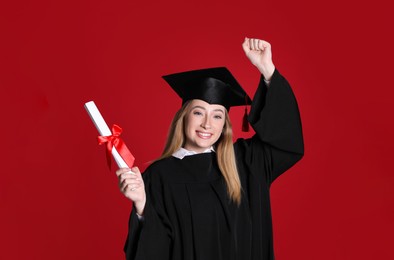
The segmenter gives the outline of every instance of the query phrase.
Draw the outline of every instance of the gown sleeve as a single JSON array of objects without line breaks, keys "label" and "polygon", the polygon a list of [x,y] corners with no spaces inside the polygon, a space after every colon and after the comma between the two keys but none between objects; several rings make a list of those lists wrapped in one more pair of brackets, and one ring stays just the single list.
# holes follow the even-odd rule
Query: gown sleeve
[{"label": "gown sleeve", "polygon": [[248,119],[256,133],[251,139],[239,139],[235,144],[235,150],[238,151],[237,158],[242,160],[249,169],[252,174],[260,175],[261,178],[265,178],[265,182],[269,185],[279,176],[301,159],[304,153],[304,148],[301,123],[297,102],[289,84],[285,78],[280,74],[278,70],[275,70],[268,88],[261,75],[260,82],[255,94]]},{"label": "gown sleeve", "polygon": [[144,210],[144,216],[143,220],[139,220],[134,207],[131,213],[129,223],[129,232],[124,249],[127,260],[146,260],[161,259],[165,260],[170,258],[171,238],[171,230],[169,222],[164,211],[164,206],[162,201],[160,201],[162,189],[161,184],[158,180],[152,181],[152,172],[147,171],[143,174],[146,194],[146,204]]}]

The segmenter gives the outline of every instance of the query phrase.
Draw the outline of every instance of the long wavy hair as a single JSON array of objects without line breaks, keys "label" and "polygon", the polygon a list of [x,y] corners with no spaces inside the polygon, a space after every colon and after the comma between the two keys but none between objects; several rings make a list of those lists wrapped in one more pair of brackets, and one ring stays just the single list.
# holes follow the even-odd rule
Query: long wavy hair
[{"label": "long wavy hair", "polygon": [[[225,112],[225,122],[221,136],[215,144],[215,148],[217,155],[217,160],[219,168],[225,180],[229,197],[234,202],[239,205],[241,200],[241,185],[237,169],[233,144],[233,134],[232,127],[227,110]],[[169,157],[180,148],[184,146],[186,140],[185,131],[187,117],[190,113],[191,109],[191,102],[187,101],[175,115],[172,121],[164,149],[162,155],[157,160]]]}]

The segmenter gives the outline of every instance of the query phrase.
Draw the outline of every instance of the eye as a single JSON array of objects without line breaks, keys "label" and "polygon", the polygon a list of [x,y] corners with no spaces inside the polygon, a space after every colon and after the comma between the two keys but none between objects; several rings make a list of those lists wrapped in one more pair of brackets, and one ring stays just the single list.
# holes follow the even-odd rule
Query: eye
[{"label": "eye", "polygon": [[217,119],[222,119],[222,116],[220,115],[214,115],[214,118]]},{"label": "eye", "polygon": [[195,110],[194,112],[193,110],[193,115],[202,115],[202,112]]}]

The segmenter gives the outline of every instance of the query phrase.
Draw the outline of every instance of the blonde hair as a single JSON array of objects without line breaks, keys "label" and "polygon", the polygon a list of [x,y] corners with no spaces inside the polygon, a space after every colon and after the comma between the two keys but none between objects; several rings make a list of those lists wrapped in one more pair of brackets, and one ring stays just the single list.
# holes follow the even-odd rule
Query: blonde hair
[{"label": "blonde hair", "polygon": [[[241,201],[241,185],[237,169],[232,137],[232,127],[227,110],[225,111],[225,122],[221,136],[215,145],[217,156],[217,160],[219,168],[225,180],[229,197],[234,202],[239,205]],[[186,102],[182,107],[175,115],[172,121],[164,149],[162,155],[157,160],[169,157],[185,144],[185,120],[191,110],[191,102]]]}]

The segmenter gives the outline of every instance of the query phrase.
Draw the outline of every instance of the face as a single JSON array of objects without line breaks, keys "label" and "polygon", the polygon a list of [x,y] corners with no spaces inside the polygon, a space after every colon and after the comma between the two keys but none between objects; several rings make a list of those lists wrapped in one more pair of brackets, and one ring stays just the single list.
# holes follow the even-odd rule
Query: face
[{"label": "face", "polygon": [[224,106],[220,105],[212,105],[206,102],[201,100],[196,99],[191,101],[191,109],[188,113],[186,117],[185,124],[185,129],[186,141],[184,147],[185,149],[194,151],[200,153],[213,146],[220,137],[225,123],[225,116],[226,110]]}]

